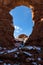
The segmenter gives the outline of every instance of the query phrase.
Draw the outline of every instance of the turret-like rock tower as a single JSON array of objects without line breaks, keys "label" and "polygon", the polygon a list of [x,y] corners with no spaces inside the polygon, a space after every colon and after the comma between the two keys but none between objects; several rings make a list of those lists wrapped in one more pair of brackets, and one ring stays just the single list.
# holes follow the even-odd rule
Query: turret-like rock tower
[{"label": "turret-like rock tower", "polygon": [[[43,65],[43,0],[0,0],[0,65]],[[24,46],[22,47],[18,47],[20,48],[15,47],[16,41],[13,35],[14,28],[12,19],[13,19],[11,15],[9,13],[12,9],[18,6],[22,6],[20,5],[24,5],[32,9],[33,17],[34,25],[32,33],[29,37]]]}]

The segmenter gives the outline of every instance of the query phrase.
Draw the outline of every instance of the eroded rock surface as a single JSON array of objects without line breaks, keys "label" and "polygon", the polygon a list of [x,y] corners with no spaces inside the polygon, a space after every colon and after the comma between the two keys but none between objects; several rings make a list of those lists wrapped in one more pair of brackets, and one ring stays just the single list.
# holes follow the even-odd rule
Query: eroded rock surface
[{"label": "eroded rock surface", "polygon": [[[43,0],[0,0],[0,65],[43,65]],[[24,5],[31,8],[33,13],[33,20],[35,24],[34,25],[32,34],[30,36],[26,42],[25,45],[21,45],[23,44],[19,45],[19,47],[15,47],[16,42],[17,43],[14,37],[13,36],[14,26],[13,28],[13,23],[12,19],[13,19],[11,15],[10,16],[9,11],[18,6],[21,6],[19,5]]]}]

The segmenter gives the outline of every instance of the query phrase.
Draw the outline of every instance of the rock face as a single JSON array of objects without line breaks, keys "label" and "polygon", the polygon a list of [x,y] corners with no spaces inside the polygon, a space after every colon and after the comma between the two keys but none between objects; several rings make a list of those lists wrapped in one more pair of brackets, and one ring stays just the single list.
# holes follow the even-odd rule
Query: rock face
[{"label": "rock face", "polygon": [[21,34],[15,39],[21,43],[19,44],[25,44],[25,43],[28,38],[29,37],[25,34]]},{"label": "rock face", "polygon": [[[12,20],[12,16],[7,12],[2,10],[4,9],[0,8],[1,12],[0,10],[0,46],[5,47],[7,47],[7,49],[9,45],[10,47],[10,43],[12,47],[12,43],[14,46],[14,39],[13,34],[14,28],[12,24],[13,23]],[[7,45],[8,45],[8,46],[7,46]]]},{"label": "rock face", "polygon": [[20,38],[24,38],[28,37],[28,36],[24,34],[21,34],[17,37]]},{"label": "rock face", "polygon": [[28,36],[24,34],[20,34],[18,37],[19,40],[20,38],[22,42],[23,41],[28,38]]},{"label": "rock face", "polygon": [[[0,65],[6,65],[4,64],[9,65],[40,65],[38,64],[43,65],[43,0],[0,0]],[[13,36],[14,26],[13,28],[13,23],[12,19],[13,19],[11,15],[10,16],[9,11],[18,6],[21,6],[19,5],[24,5],[31,8],[33,13],[33,20],[35,24],[34,25],[32,34],[30,36],[26,42],[24,46],[17,48],[15,46],[16,41],[14,37]]]}]

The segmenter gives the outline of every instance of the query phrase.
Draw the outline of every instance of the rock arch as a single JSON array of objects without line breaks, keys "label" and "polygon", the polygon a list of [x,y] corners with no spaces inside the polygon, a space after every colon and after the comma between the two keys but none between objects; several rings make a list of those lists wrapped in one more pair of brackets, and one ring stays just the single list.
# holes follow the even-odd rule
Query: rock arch
[{"label": "rock arch", "polygon": [[[7,33],[4,35],[4,38],[6,38],[6,35],[9,41],[10,40],[13,39],[13,30],[14,30],[14,28],[12,24],[13,22],[12,22],[12,16],[9,14],[9,11],[14,8],[21,5],[24,5],[30,7],[32,9],[32,12],[33,12],[33,20],[34,20],[35,24],[36,25],[36,21],[38,23],[39,21],[41,21],[41,18],[43,18],[43,5],[42,5],[42,0],[40,1],[40,0],[37,1],[36,0],[33,0],[33,1],[32,0],[0,0],[0,20],[2,21],[0,22],[1,24],[0,25],[1,27],[0,28],[1,28],[1,30],[7,31]],[[6,25],[10,29],[8,30],[7,28],[5,28]],[[0,35],[4,34],[4,33],[0,33]],[[8,42],[3,40],[6,43]],[[3,39],[3,36],[1,36],[2,38]],[[10,37],[8,38],[8,36]],[[9,35],[9,34],[11,34]],[[14,40],[13,41],[14,42]],[[6,44],[5,45],[6,46]],[[39,14],[40,13],[40,14]],[[43,20],[42,20],[43,21]],[[38,24],[37,24],[38,25]],[[36,27],[36,26],[35,26]],[[7,29],[7,30],[6,30]],[[9,30],[10,30],[10,31]],[[8,36],[7,36],[8,35]],[[0,39],[1,40],[1,39]],[[2,43],[2,42],[1,43]]]},{"label": "rock arch", "polygon": [[[30,6],[28,2],[28,0],[27,1],[25,0],[0,0],[0,16],[1,14],[0,18],[1,22],[0,20],[1,25],[0,23],[1,32],[5,31],[3,32],[5,33],[0,33],[1,38],[0,41],[0,46],[4,46],[3,47],[5,46],[5,48],[8,44],[9,47],[11,43],[11,47],[13,43],[14,46],[14,40],[15,42],[13,35],[14,28],[13,25],[12,19],[13,19],[11,15],[10,16],[9,11],[17,6],[23,5]],[[3,38],[3,42],[2,40]],[[5,28],[5,26],[6,26],[6,27]],[[4,45],[3,44],[4,42]],[[9,43],[10,43],[10,44],[9,45]],[[7,48],[8,48],[8,47],[7,46]],[[6,44],[7,44],[7,45],[6,45]]]},{"label": "rock arch", "polygon": [[[0,47],[3,47],[4,49],[6,48],[8,49],[11,49],[15,47],[14,44],[16,41],[15,41],[15,38],[13,37],[13,31],[14,31],[13,22],[12,22],[12,16],[9,14],[9,12],[12,9],[16,7],[21,5],[24,5],[29,7],[32,8],[32,12],[33,12],[33,19],[35,23],[34,28],[33,28],[33,31],[28,40],[26,41],[25,45],[35,45],[35,46],[38,46],[41,47],[42,50],[41,53],[38,54],[38,53],[36,53],[36,51],[33,52],[32,50],[32,54],[33,54],[33,56],[36,62],[41,64],[41,65],[43,65],[43,53],[42,52],[43,52],[43,0],[0,0]],[[13,65],[13,63],[15,63],[16,61],[19,61],[19,59],[15,60],[14,56],[12,54],[0,54],[0,57],[3,60],[9,59],[9,61],[7,60],[7,61],[3,61],[7,63],[9,63],[10,62]],[[39,62],[39,61],[36,60],[37,59],[37,57],[41,57],[42,58],[42,61]],[[25,62],[25,65],[31,65],[30,61],[28,64],[27,61],[24,61]],[[15,62],[13,61],[13,63],[10,60],[12,58],[12,60],[15,60]],[[23,60],[23,57],[26,59],[24,56],[24,55],[22,55],[23,57],[22,57],[22,60]],[[20,55],[20,58],[21,58],[21,55]],[[21,63],[21,65],[24,65]],[[34,60],[31,60],[34,61]],[[4,48],[4,47],[6,47]],[[6,57],[6,56],[8,56]],[[1,65],[3,64],[3,63]],[[21,54],[21,53],[20,53]],[[35,53],[35,54],[34,53]]]}]

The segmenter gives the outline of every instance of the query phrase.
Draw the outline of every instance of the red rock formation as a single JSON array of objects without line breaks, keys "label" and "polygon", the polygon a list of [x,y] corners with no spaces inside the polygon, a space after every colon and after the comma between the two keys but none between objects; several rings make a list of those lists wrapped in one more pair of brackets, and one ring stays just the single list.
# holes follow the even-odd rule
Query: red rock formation
[{"label": "red rock formation", "polygon": [[[16,64],[23,65],[35,65],[35,64],[39,65],[39,64],[43,65],[43,0],[0,0],[0,65],[9,64],[10,63],[12,65]],[[9,13],[9,11],[18,6],[21,6],[19,5],[24,5],[31,8],[33,13],[33,19],[35,24],[34,25],[33,31],[29,38],[25,44],[26,45],[22,48],[17,49],[19,48],[15,48],[15,44],[14,46],[15,42],[15,40],[13,36],[14,27],[13,26],[12,17]],[[30,47],[29,49],[27,48],[32,45],[34,47]],[[29,46],[27,47],[25,46]]]},{"label": "red rock formation", "polygon": [[17,37],[20,38],[24,38],[28,37],[28,36],[24,34],[21,34]]}]

